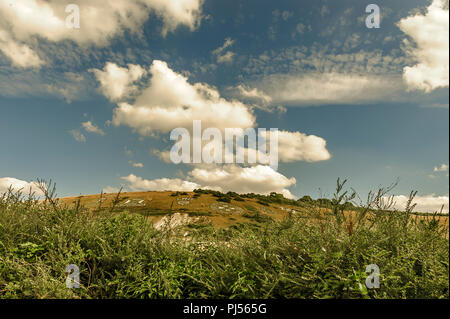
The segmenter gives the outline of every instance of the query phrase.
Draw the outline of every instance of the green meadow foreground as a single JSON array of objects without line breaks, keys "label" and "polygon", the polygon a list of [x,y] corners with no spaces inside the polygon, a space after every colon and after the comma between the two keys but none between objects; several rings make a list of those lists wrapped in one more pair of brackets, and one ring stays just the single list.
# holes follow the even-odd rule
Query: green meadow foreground
[{"label": "green meadow foreground", "polygon": [[[341,192],[340,183],[334,200],[312,200],[308,196],[294,202],[276,194],[270,196],[227,194],[209,191],[106,194],[58,200],[49,191],[45,202],[24,198],[12,192],[0,198],[0,298],[449,298],[449,252],[448,217],[434,215],[426,217],[405,212],[388,211],[378,196],[373,197],[372,205],[365,208],[355,207],[347,201],[352,198]],[[66,288],[66,266],[76,264],[80,270],[80,289]],[[366,289],[366,266],[376,264],[380,270],[380,288]]]}]

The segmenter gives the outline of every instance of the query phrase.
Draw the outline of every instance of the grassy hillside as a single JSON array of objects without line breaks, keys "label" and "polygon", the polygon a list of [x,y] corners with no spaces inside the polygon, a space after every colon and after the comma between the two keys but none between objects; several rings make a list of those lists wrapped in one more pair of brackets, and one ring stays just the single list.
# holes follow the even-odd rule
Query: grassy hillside
[{"label": "grassy hillside", "polygon": [[[45,202],[23,198],[18,194],[11,193],[0,200],[0,298],[449,298],[449,257],[448,218],[434,216],[426,218],[409,214],[378,209],[349,209],[349,203],[338,196],[331,208],[318,207],[310,203],[295,203],[274,194],[265,198],[255,195],[241,196],[232,193],[227,195],[204,191],[192,193],[160,192],[109,194],[63,199],[59,202],[51,196]],[[181,212],[191,218],[202,218],[202,223],[188,223],[176,228],[166,227],[159,231],[152,227],[166,215],[179,216]],[[366,289],[366,266],[374,263],[380,267],[380,289]],[[67,275],[64,270],[71,263],[80,267],[80,289],[68,289],[65,283]]]},{"label": "grassy hillside", "polygon": [[[196,190],[192,192],[153,191],[143,192],[100,194],[63,198],[58,201],[58,207],[72,209],[83,209],[93,212],[124,212],[137,213],[145,217],[154,224],[161,220],[164,216],[176,213],[186,214],[190,216],[203,216],[216,228],[225,228],[242,223],[258,223],[258,221],[281,221],[292,215],[298,218],[309,218],[312,212],[322,215],[332,214],[334,208],[333,201],[325,198],[314,200],[307,196],[297,200],[286,199],[282,195],[274,193],[268,196],[253,194],[239,194],[231,192],[224,194],[216,191],[204,190]],[[355,206],[349,202],[342,204],[347,221],[351,222],[364,208]],[[444,225],[448,222],[448,215],[437,214],[436,218]],[[409,213],[424,218],[431,214]]]},{"label": "grassy hillside", "polygon": [[[118,212],[125,211],[139,214],[146,217],[149,221],[156,223],[166,215],[177,213],[187,214],[191,216],[204,216],[216,228],[224,228],[241,223],[255,223],[257,218],[269,220],[280,221],[287,217],[289,213],[300,216],[304,216],[311,205],[307,203],[299,203],[277,204],[269,201],[270,197],[264,200],[257,198],[235,195],[228,195],[215,192],[201,190],[194,192],[172,192],[168,191],[156,192],[143,192],[93,195],[78,197],[63,198],[59,203],[60,207],[74,208],[78,205],[92,212]],[[327,208],[323,208],[324,213]]]}]

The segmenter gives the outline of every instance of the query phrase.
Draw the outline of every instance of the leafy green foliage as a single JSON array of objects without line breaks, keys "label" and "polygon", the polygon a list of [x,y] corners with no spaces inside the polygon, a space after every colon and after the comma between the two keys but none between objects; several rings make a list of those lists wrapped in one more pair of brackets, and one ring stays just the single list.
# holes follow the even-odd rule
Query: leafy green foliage
[{"label": "leafy green foliage", "polygon": [[[342,209],[346,204],[345,198],[338,194],[332,203],[334,212],[317,219],[312,212],[310,218],[298,218],[292,216],[280,222],[265,219],[256,211],[249,212],[246,218],[258,219],[258,224],[242,224],[226,229],[215,229],[211,227],[189,227],[189,239],[184,236],[186,228],[167,233],[156,231],[144,216],[126,212],[88,211],[78,206],[74,209],[60,208],[56,202],[43,203],[11,194],[0,199],[0,298],[449,298],[449,250],[448,227],[443,227],[433,215],[427,219],[381,210],[365,215],[365,221],[348,231]],[[68,289],[65,285],[65,267],[74,263],[80,267],[80,289]],[[366,289],[366,266],[370,264],[377,264],[381,270],[380,289]],[[271,195],[272,201],[285,201],[278,195]],[[232,193],[227,196],[237,198]]]}]

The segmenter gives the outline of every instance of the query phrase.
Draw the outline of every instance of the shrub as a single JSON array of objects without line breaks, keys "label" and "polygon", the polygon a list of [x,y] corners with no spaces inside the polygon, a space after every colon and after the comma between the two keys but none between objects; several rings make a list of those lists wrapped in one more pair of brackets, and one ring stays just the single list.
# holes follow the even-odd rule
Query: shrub
[{"label": "shrub", "polygon": [[224,196],[220,197],[216,200],[220,202],[231,203],[231,198],[228,196]]}]

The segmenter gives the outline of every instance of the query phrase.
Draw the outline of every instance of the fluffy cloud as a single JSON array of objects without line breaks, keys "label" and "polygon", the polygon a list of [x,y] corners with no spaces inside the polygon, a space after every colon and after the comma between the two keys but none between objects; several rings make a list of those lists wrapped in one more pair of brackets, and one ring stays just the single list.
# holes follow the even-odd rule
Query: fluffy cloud
[{"label": "fluffy cloud", "polygon": [[268,166],[259,165],[251,167],[241,167],[233,165],[227,165],[220,168],[209,169],[201,168],[196,168],[189,174],[195,182],[201,184],[203,188],[215,188],[225,192],[230,191],[234,191],[240,193],[251,193],[268,194],[272,192],[282,193],[286,198],[295,198],[287,188],[297,183],[295,178],[288,178],[272,169]]},{"label": "fluffy cloud", "polygon": [[115,187],[109,186],[106,187],[102,189],[103,193],[117,193],[121,190],[120,189]]},{"label": "fluffy cloud", "polygon": [[426,92],[430,92],[436,88],[449,86],[449,21],[448,0],[433,0],[425,15],[418,14],[402,19],[398,24],[399,28],[410,37],[413,43],[405,40],[407,52],[412,55],[418,63],[411,67],[405,67],[403,76],[409,88],[422,90]]},{"label": "fluffy cloud", "polygon": [[204,0],[178,0],[174,1],[160,0],[143,0],[151,10],[152,8],[158,15],[162,17],[164,24],[162,31],[164,36],[169,32],[173,31],[180,25],[185,25],[193,32],[199,25],[201,17],[201,11]]},{"label": "fluffy cloud", "polygon": [[11,186],[14,191],[18,191],[20,190],[24,193],[29,193],[30,191],[35,193],[37,195],[43,195],[41,191],[38,188],[38,186],[36,182],[30,182],[24,181],[14,178],[6,177],[2,177],[4,178],[0,178],[0,194],[6,193]]},{"label": "fluffy cloud", "polygon": [[90,121],[87,121],[82,123],[82,126],[87,132],[101,135],[105,135],[104,131],[98,127]]},{"label": "fluffy cloud", "polygon": [[[280,130],[278,133],[278,153],[277,158],[279,162],[287,163],[300,161],[313,162],[325,161],[330,159],[332,155],[328,152],[326,139],[313,135],[309,135],[299,132],[291,132]],[[203,148],[208,147],[212,147],[221,151],[221,159],[224,163],[227,155],[233,155],[233,152],[238,153],[240,150],[244,155],[245,164],[249,164],[248,159],[249,148],[235,146],[237,151],[229,149],[225,146],[224,139],[220,140],[211,140],[198,142]],[[164,162],[171,163],[170,150],[159,151],[155,149],[150,152]],[[261,152],[259,148],[255,150],[257,164],[267,164],[266,154]],[[267,155],[272,154],[270,148],[270,134],[268,130],[265,137],[267,142]],[[193,162],[193,154],[191,154],[191,162]],[[193,144],[196,141],[194,138]]]},{"label": "fluffy cloud", "polygon": [[129,188],[133,191],[162,191],[166,190],[177,191],[191,191],[200,187],[197,184],[179,179],[172,179],[164,178],[152,180],[146,180],[133,174],[121,178],[125,181],[129,183]]},{"label": "fluffy cloud", "polygon": [[8,57],[12,62],[14,66],[22,68],[30,68],[35,67],[37,68],[44,64],[44,62],[28,45],[18,43],[12,40],[10,36],[4,31],[0,30],[0,51]]},{"label": "fluffy cloud", "polygon": [[151,79],[148,87],[138,96],[133,104],[120,103],[114,111],[112,123],[117,126],[124,125],[131,127],[142,135],[150,135],[154,132],[166,133],[177,127],[191,128],[193,119],[202,120],[203,127],[215,127],[220,129],[229,128],[246,128],[255,126],[255,119],[250,109],[239,101],[229,101],[221,97],[217,89],[202,83],[190,84],[187,78],[171,70],[165,62],[155,60],[150,68]]},{"label": "fluffy cloud", "polygon": [[447,172],[449,168],[450,167],[446,164],[442,164],[441,166],[435,166],[434,168],[434,172]]},{"label": "fluffy cloud", "polygon": [[[129,85],[131,81],[126,80],[120,86],[120,90],[106,88],[115,88],[118,84],[108,76],[106,71],[94,70],[93,72],[99,75],[102,91],[109,97],[114,96],[110,92],[118,91],[114,99],[136,94],[135,101],[131,103],[121,102],[114,111],[112,122],[115,126],[125,125],[130,127],[143,136],[149,136],[156,133],[167,133],[176,128],[186,128],[191,131],[193,120],[202,120],[202,128],[214,127],[219,129],[223,132],[226,128],[240,128],[244,129],[256,126],[255,118],[250,107],[236,100],[227,100],[221,97],[219,92],[215,88],[202,83],[191,84],[186,77],[171,70],[164,61],[155,60],[149,70],[151,77],[148,85],[139,93]],[[309,136],[300,132],[293,132],[279,131],[279,157],[282,162],[304,161],[313,162],[327,160],[331,157],[326,147],[326,141],[322,138],[313,135]],[[241,85],[239,90],[250,99],[258,99],[267,104],[272,99],[257,89],[249,89]],[[155,155],[168,163],[169,159],[168,151],[156,151]],[[130,70],[122,69],[122,78],[130,79],[129,74]],[[118,67],[110,63],[105,70]],[[139,66],[137,74],[143,75]],[[108,79],[103,82],[100,78],[104,76]]]},{"label": "fluffy cloud", "polygon": [[326,142],[323,138],[312,135],[307,135],[300,132],[295,132],[279,131],[278,138],[279,146],[278,144],[279,160],[282,162],[289,162],[300,161],[315,162],[328,160],[332,157],[326,147]]},{"label": "fluffy cloud", "polygon": [[107,98],[113,102],[128,98],[137,91],[137,87],[133,84],[144,76],[145,70],[138,65],[128,65],[128,68],[123,68],[113,63],[108,62],[105,66],[103,70],[93,69],[91,70],[95,75],[100,84],[100,90]]},{"label": "fluffy cloud", "polygon": [[[440,212],[442,205],[444,205],[443,213],[449,213],[449,196],[441,196],[429,195],[427,196],[415,196],[413,203],[418,204],[413,211],[420,212],[424,212],[429,213]],[[400,210],[404,210],[408,201],[409,197],[404,195],[394,196],[395,204],[395,208]]]},{"label": "fluffy cloud", "polygon": [[[391,101],[396,102],[406,102],[422,100],[424,104],[430,105],[437,102],[430,100],[434,95],[424,95],[422,91],[416,91],[406,92],[408,85],[403,79],[403,68],[408,65],[413,65],[414,58],[398,50],[388,52],[376,49],[371,51],[359,50],[352,48],[352,52],[340,52],[337,48],[333,49],[328,45],[315,45],[307,46],[295,46],[287,48],[267,51],[262,54],[255,56],[249,55],[247,59],[242,66],[242,72],[246,80],[243,85],[245,91],[236,86],[234,96],[244,99],[248,99],[248,93],[254,88],[258,90],[260,96],[266,96],[271,98],[270,105],[301,106],[332,104],[359,104]],[[351,40],[361,45],[364,41],[352,36],[347,40]],[[338,41],[340,49],[344,44]]]},{"label": "fluffy cloud", "polygon": [[[67,4],[58,0],[0,0],[0,32],[7,35],[0,36],[0,47],[4,54],[11,58],[15,65],[25,64],[21,61],[24,56],[33,57],[25,66],[39,66],[42,62],[32,48],[24,45],[33,42],[33,37],[39,37],[54,42],[70,40],[82,45],[106,46],[112,38],[122,35],[125,29],[138,34],[152,11],[164,22],[161,32],[163,36],[174,30],[180,25],[184,25],[193,30],[198,26],[201,18],[201,8],[204,0],[179,0],[175,1],[153,0],[78,0],[77,4],[80,9],[81,27],[77,29],[71,29],[66,27],[66,19],[69,14],[65,12]],[[20,48],[20,58],[10,54],[11,48]]]},{"label": "fluffy cloud", "polygon": [[240,193],[250,193],[269,194],[272,192],[282,193],[286,198],[295,198],[295,196],[287,189],[296,183],[295,178],[288,178],[269,167],[260,165],[252,167],[242,167],[234,165],[227,165],[220,167],[212,166],[196,168],[189,173],[189,181],[178,179],[170,179],[166,178],[150,180],[143,179],[134,175],[130,175],[126,177],[122,177],[123,180],[129,183],[129,188],[133,190],[162,190],[185,191],[191,191],[197,188],[212,189],[224,192],[233,191]]}]

